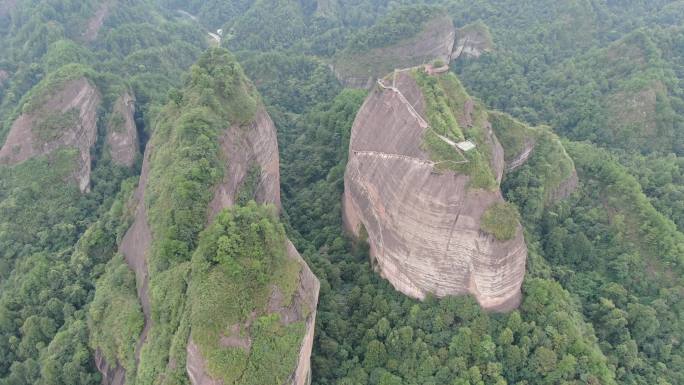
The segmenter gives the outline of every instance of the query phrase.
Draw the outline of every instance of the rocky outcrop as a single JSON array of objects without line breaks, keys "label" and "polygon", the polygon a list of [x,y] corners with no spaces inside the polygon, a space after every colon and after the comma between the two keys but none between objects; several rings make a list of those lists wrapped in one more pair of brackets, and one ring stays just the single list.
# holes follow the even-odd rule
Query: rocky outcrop
[{"label": "rocky outcrop", "polygon": [[566,198],[570,196],[577,188],[579,183],[579,179],[576,170],[573,168],[571,175],[561,181],[552,191],[548,192],[547,200],[552,203]]},{"label": "rocky outcrop", "polygon": [[79,150],[78,166],[73,174],[82,192],[89,191],[91,162],[90,149],[95,142],[97,134],[97,110],[101,103],[101,96],[93,84],[85,77],[67,82],[63,85],[34,110],[20,115],[13,123],[4,145],[0,150],[0,164],[18,164],[34,157],[49,154],[59,149],[71,147]]},{"label": "rocky outcrop", "polygon": [[[264,106],[259,104],[253,121],[247,124],[230,126],[220,137],[222,157],[227,163],[223,181],[217,186],[209,208],[208,216],[211,220],[223,209],[235,204],[243,188],[250,188],[251,197],[259,204],[274,204],[280,210],[279,162],[276,129]],[[296,367],[286,384],[299,385],[307,385],[310,381],[310,357],[312,348],[319,289],[320,283],[288,239],[286,246],[289,258],[296,260],[301,266],[298,287],[291,305],[287,307],[282,307],[275,291],[269,303],[269,313],[280,313],[283,324],[305,321],[305,333],[302,340]],[[187,359],[186,369],[192,385],[217,385],[222,383],[207,373],[205,362],[197,345],[190,339],[186,347]],[[226,346],[238,346],[249,349],[250,343],[248,339],[225,341]],[[259,172],[253,175],[251,171],[255,169]],[[250,324],[241,326],[248,329]],[[249,182],[254,186],[246,186]]]},{"label": "rocky outcrop", "polygon": [[[316,312],[320,287],[320,283],[308,266],[297,251],[292,243],[288,241],[288,254],[290,258],[298,261],[302,267],[299,277],[299,285],[297,289],[293,303],[288,309],[276,308],[281,315],[281,321],[290,322],[305,321],[305,333],[300,346],[296,369],[294,371],[290,381],[285,384],[298,385],[308,385],[311,381],[311,374],[310,359],[312,351],[314,336]],[[289,317],[285,317],[286,312],[293,315]]]},{"label": "rocky outcrop", "polygon": [[110,366],[106,361],[101,351],[98,348],[95,353],[95,364],[98,370],[102,375],[102,384],[107,385],[125,385],[125,370],[120,365]]},{"label": "rocky outcrop", "polygon": [[437,60],[448,63],[450,59],[455,38],[455,29],[450,18],[445,16],[441,16],[428,21],[422,31],[413,37],[402,40],[390,46],[372,49],[364,52],[357,53],[343,52],[335,61],[333,69],[336,76],[344,86],[352,88],[367,88],[373,85],[376,79],[396,68],[402,68],[411,67]]},{"label": "rocky outcrop", "polygon": [[280,208],[280,187],[278,146],[275,127],[264,106],[260,105],[252,122],[243,125],[235,124],[230,127],[221,135],[220,140],[222,157],[226,164],[226,171],[223,181],[217,187],[209,207],[209,219],[213,217],[224,208],[231,206],[235,203],[240,189],[246,187],[245,182],[250,176],[250,172],[257,171],[256,180],[252,186],[254,199],[259,203],[268,203]]},{"label": "rocky outcrop", "polygon": [[535,143],[533,137],[526,137],[525,140],[524,145],[521,152],[508,162],[506,164],[506,172],[511,172],[517,169],[524,164],[525,164],[532,154],[535,147]]},{"label": "rocky outcrop", "polygon": [[107,128],[107,145],[111,156],[114,163],[127,167],[132,167],[139,152],[139,143],[137,130],[134,117],[135,109],[135,99],[130,93],[126,92],[119,97],[115,103]]},{"label": "rocky outcrop", "polygon": [[466,58],[479,58],[483,53],[490,52],[493,48],[492,38],[487,26],[482,23],[474,23],[459,29],[456,34],[457,35],[451,60],[455,60],[462,56]]},{"label": "rocky outcrop", "polygon": [[[305,332],[300,345],[296,366],[290,376],[283,384],[288,385],[309,385],[311,376],[310,359],[313,345],[316,311],[320,286],[319,282],[297,251],[292,243],[288,240],[286,245],[288,258],[298,262],[301,267],[298,279],[299,284],[289,305],[284,306],[284,298],[278,289],[274,284],[267,310],[269,314],[279,313],[281,324],[287,325],[297,322],[305,322]],[[196,385],[223,385],[222,381],[214,378],[207,372],[206,361],[203,357],[199,347],[191,338],[188,343],[186,349],[187,358],[186,368],[191,384]],[[251,341],[249,335],[249,329],[256,314],[252,313],[252,317],[243,325],[235,325],[234,331],[236,336],[222,337],[221,342],[222,346],[240,348],[248,351],[251,347]],[[239,337],[242,328],[246,337]]]},{"label": "rocky outcrop", "polygon": [[[452,171],[438,171],[421,145],[425,130],[401,100],[397,93],[389,90],[374,89],[364,103],[353,124],[349,152],[349,161],[345,172],[344,215],[345,227],[356,236],[367,235],[371,256],[380,273],[398,290],[410,296],[422,299],[429,293],[440,297],[468,293],[472,294],[484,308],[497,311],[506,311],[516,307],[520,301],[520,289],[524,274],[527,251],[521,227],[518,223],[514,237],[502,242],[481,230],[481,218],[487,208],[504,200],[499,190],[488,191],[469,187],[470,176]],[[425,116],[425,105],[420,88],[407,72],[397,76],[396,86],[421,116]],[[492,156],[496,172],[499,176],[503,167],[503,156]],[[501,153],[491,129],[488,133],[495,153]]]},{"label": "rocky outcrop", "polygon": [[111,5],[109,0],[106,0],[100,5],[92,16],[88,21],[86,25],[86,29],[83,31],[82,36],[85,41],[90,42],[96,40],[99,32],[104,23],[104,21],[109,14],[110,9]]}]

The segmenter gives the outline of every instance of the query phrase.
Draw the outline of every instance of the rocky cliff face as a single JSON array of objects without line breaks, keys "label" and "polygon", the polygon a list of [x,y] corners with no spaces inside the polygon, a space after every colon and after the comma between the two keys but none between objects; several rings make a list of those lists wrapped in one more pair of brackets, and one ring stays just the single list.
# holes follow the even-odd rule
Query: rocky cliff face
[{"label": "rocky cliff face", "polygon": [[[254,199],[259,203],[269,203],[280,207],[278,149],[275,128],[264,107],[260,104],[253,120],[246,124],[229,126],[220,137],[222,158],[225,163],[224,179],[215,189],[214,197],[208,208],[209,221],[223,209],[236,203],[240,194],[247,188],[246,184],[252,184],[248,199]],[[146,340],[152,326],[149,288],[148,255],[153,239],[153,235],[148,222],[149,218],[145,204],[145,195],[154,141],[149,142],[145,154],[140,181],[133,202],[137,207],[134,221],[123,238],[120,249],[131,269],[136,273],[138,292],[145,318],[145,325],[135,350],[136,359],[140,359],[140,351]],[[307,385],[310,374],[310,357],[312,346],[319,287],[318,281],[289,241],[287,247],[289,257],[301,264],[298,288],[292,305],[283,309],[273,303],[273,311],[280,313],[284,322],[305,322],[306,330],[300,346],[298,360],[288,384]],[[186,370],[191,383],[195,385],[211,385],[222,383],[207,372],[206,361],[197,345],[190,338],[186,347]],[[102,360],[100,366],[108,384],[119,384],[118,379],[125,377],[122,366]]]},{"label": "rocky cliff face", "polygon": [[134,117],[135,109],[135,99],[130,93],[126,92],[119,97],[115,103],[114,108],[107,127],[107,143],[109,151],[113,161],[117,164],[128,167],[132,167],[139,152],[139,141]]},{"label": "rocky cliff face", "polygon": [[[215,217],[221,210],[237,203],[241,195],[247,193],[248,198],[262,204],[273,204],[280,210],[279,159],[276,129],[264,106],[259,104],[253,121],[246,124],[230,126],[220,137],[222,157],[226,163],[226,171],[223,181],[217,186],[209,208],[209,219]],[[285,384],[306,385],[310,382],[310,357],[312,349],[317,304],[320,283],[289,240],[286,245],[289,258],[298,262],[301,266],[298,285],[292,304],[287,307],[280,306],[277,299],[272,298],[269,304],[269,312],[279,314],[284,325],[301,321],[305,321],[305,334],[302,340],[296,367],[291,376]],[[205,362],[197,345],[191,339],[186,347],[187,359],[186,371],[193,385],[216,385],[222,383],[207,373]],[[246,349],[250,347],[249,340],[243,341],[226,341],[229,347],[231,343]]]},{"label": "rocky cliff face", "polygon": [[227,169],[224,179],[217,188],[209,208],[209,217],[213,218],[219,211],[236,203],[241,188],[251,189],[255,200],[259,203],[266,203],[273,204],[280,209],[280,184],[278,147],[275,127],[264,107],[260,105],[252,122],[243,125],[235,124],[230,127],[221,135],[220,139],[222,156],[225,161]]},{"label": "rocky cliff face", "polygon": [[104,1],[96,10],[95,12],[88,21],[86,25],[86,29],[83,31],[82,36],[85,41],[91,42],[97,39],[98,34],[106,19],[110,12],[111,5],[111,1]]},{"label": "rocky cliff face", "polygon": [[373,85],[377,78],[396,68],[410,67],[438,60],[449,62],[454,44],[455,32],[451,19],[447,17],[439,16],[427,22],[423,30],[415,36],[400,41],[392,45],[374,49],[360,53],[343,53],[333,64],[334,71],[340,82],[347,87],[356,88],[368,88]]},{"label": "rocky cliff face", "polygon": [[456,34],[456,43],[454,46],[454,52],[452,56],[452,61],[460,57],[471,58],[478,58],[484,53],[491,51],[493,48],[493,44],[491,36],[487,27],[481,23],[474,23],[459,29]]},{"label": "rocky cliff face", "polygon": [[85,192],[89,190],[91,161],[90,149],[95,142],[97,134],[97,110],[101,103],[101,96],[93,84],[87,78],[80,78],[65,83],[33,111],[20,115],[13,123],[4,145],[0,150],[0,163],[13,165],[23,162],[34,157],[49,154],[59,149],[69,147],[76,148],[80,151],[79,164],[73,175],[77,182],[81,191]]},{"label": "rocky cliff face", "polygon": [[[481,219],[486,210],[503,199],[498,188],[491,190],[471,188],[469,175],[453,171],[438,171],[422,145],[425,130],[395,91],[376,88],[369,96],[358,113],[352,128],[348,165],[345,174],[344,217],[346,228],[357,236],[367,235],[371,255],[383,277],[389,280],[396,289],[410,296],[423,299],[428,293],[441,296],[470,293],[487,309],[506,312],[520,303],[520,289],[524,274],[527,251],[520,225],[516,221],[513,238],[501,241],[482,230]],[[425,116],[426,104],[420,88],[407,72],[397,76],[396,86],[419,115]],[[486,138],[480,145],[491,146],[492,173],[499,179],[503,169],[503,157],[496,136],[490,128],[486,133]]]}]

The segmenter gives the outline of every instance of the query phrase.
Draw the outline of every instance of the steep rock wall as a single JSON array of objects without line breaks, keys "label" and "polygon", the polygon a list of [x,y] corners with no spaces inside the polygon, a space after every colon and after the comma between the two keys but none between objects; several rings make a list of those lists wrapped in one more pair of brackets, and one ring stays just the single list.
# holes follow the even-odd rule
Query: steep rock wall
[{"label": "steep rock wall", "polygon": [[402,40],[395,44],[386,47],[376,48],[365,52],[357,53],[344,52],[333,64],[334,72],[338,79],[345,87],[356,88],[367,88],[373,85],[377,78],[396,68],[412,67],[438,59],[448,63],[450,59],[455,38],[455,29],[450,18],[446,17],[438,17],[426,23],[425,29],[413,37]]},{"label": "steep rock wall", "polygon": [[[244,188],[252,168],[257,167],[259,171],[252,192],[254,201],[263,204],[273,204],[280,209],[279,160],[277,139],[275,126],[263,105],[259,105],[253,121],[247,124],[230,126],[220,137],[222,157],[226,163],[226,172],[223,180],[216,189],[207,214],[211,220],[223,209],[235,204],[241,189]],[[299,283],[292,306],[284,309],[273,304],[271,311],[280,313],[282,322],[289,323],[304,320],[306,325],[304,337],[302,341],[296,367],[286,384],[299,385],[307,385],[310,381],[311,370],[310,359],[313,343],[316,312],[320,283],[289,240],[286,245],[288,252],[288,256],[301,264]],[[222,383],[207,373],[205,362],[198,346],[190,339],[186,347],[187,359],[186,369],[192,385],[217,385]]]},{"label": "steep rock wall", "polygon": [[[73,173],[81,191],[89,191],[91,162],[90,149],[96,141],[97,133],[97,110],[101,103],[101,96],[93,84],[87,78],[80,78],[65,83],[40,106],[34,111],[20,115],[13,123],[6,140],[0,151],[0,164],[18,164],[34,157],[48,154],[61,148],[70,147],[77,148],[80,153],[78,168]],[[66,126],[52,129],[57,131],[44,134],[39,133],[39,128],[48,125],[57,125],[63,123],[53,116],[69,114],[73,113],[73,121],[69,121]]]},{"label": "steep rock wall", "polygon": [[99,348],[95,353],[95,365],[102,375],[102,385],[125,385],[125,371],[122,366],[118,365],[111,366],[106,361]]},{"label": "steep rock wall", "polygon": [[254,199],[259,203],[275,204],[280,210],[280,187],[278,147],[275,127],[264,106],[260,105],[252,122],[242,125],[235,124],[230,127],[221,135],[220,140],[222,157],[226,163],[226,170],[223,181],[217,187],[209,207],[209,219],[213,217],[224,208],[231,206],[235,203],[239,192],[254,167],[258,167],[258,179],[254,187]]},{"label": "steep rock wall", "polygon": [[107,127],[107,143],[109,151],[113,161],[117,164],[128,167],[132,167],[139,152],[139,143],[137,130],[134,117],[135,111],[135,99],[130,93],[126,92],[119,97],[115,103],[113,111]]},{"label": "steep rock wall", "polygon": [[111,5],[109,0],[102,3],[88,21],[86,25],[86,29],[83,31],[82,36],[85,41],[90,42],[96,40],[99,32],[104,23],[105,20],[109,14]]},{"label": "steep rock wall", "polygon": [[[518,223],[515,237],[506,241],[499,241],[481,230],[480,221],[485,210],[495,203],[504,201],[499,190],[489,191],[469,188],[469,176],[450,171],[438,172],[421,146],[424,130],[394,92],[376,89],[369,96],[358,113],[352,128],[349,159],[345,174],[344,217],[346,227],[355,235],[361,235],[361,229],[365,228],[372,257],[382,275],[398,290],[410,296],[423,299],[428,293],[441,296],[469,293],[475,296],[482,306],[491,310],[506,311],[516,307],[520,301],[520,288],[524,276],[527,251],[521,227]],[[419,114],[425,116],[425,104],[420,90],[412,78],[407,75],[397,78],[396,85]],[[499,176],[503,167],[503,156],[492,157],[498,164],[493,168]],[[492,145],[496,147],[495,134],[490,131]]]}]

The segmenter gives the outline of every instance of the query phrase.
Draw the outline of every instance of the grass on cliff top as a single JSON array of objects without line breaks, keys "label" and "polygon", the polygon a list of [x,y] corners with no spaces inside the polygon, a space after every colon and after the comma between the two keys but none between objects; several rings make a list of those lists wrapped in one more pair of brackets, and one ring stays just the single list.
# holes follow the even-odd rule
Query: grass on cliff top
[{"label": "grass on cliff top", "polygon": [[534,141],[537,134],[534,129],[504,113],[491,110],[488,114],[488,118],[492,126],[492,128],[498,139],[504,149],[504,157],[506,161],[510,161],[516,158],[524,149],[526,141]]},{"label": "grass on cliff top", "polygon": [[519,221],[519,215],[517,210],[514,205],[503,202],[497,202],[486,209],[481,218],[481,229],[487,233],[492,235],[499,241],[511,240],[516,234]]},{"label": "grass on cliff top", "polygon": [[445,25],[450,26],[452,22],[439,7],[423,6],[417,6],[401,9],[388,16],[385,20],[366,30],[360,32],[352,38],[348,46],[337,55],[334,60],[334,68],[344,76],[358,78],[378,77],[397,68],[411,67],[434,60],[435,56],[411,56],[404,52],[397,52],[396,47],[401,44],[419,43],[426,39],[431,39],[438,29]]},{"label": "grass on cliff top", "polygon": [[107,264],[104,275],[97,281],[95,295],[88,312],[88,321],[90,333],[90,344],[93,349],[100,349],[108,364],[112,366],[119,362],[126,370],[129,378],[135,373],[135,360],[134,349],[144,324],[143,313],[137,296],[135,276],[123,259],[122,255],[118,254]]},{"label": "grass on cliff top", "polygon": [[[190,331],[190,310],[195,299],[188,295],[191,273],[191,257],[197,246],[199,234],[206,227],[208,206],[213,196],[213,189],[222,179],[225,165],[220,159],[219,136],[229,125],[246,123],[254,118],[259,100],[252,84],[248,81],[234,56],[224,49],[214,48],[204,53],[191,70],[183,88],[170,94],[170,101],[159,113],[153,124],[154,129],[150,144],[152,150],[148,182],[145,193],[145,203],[148,208],[148,220],[153,237],[148,258],[152,323],[147,341],[142,349],[138,372],[138,383],[150,384],[173,378],[179,383],[185,382],[185,347]],[[217,310],[210,309],[208,315]]]},{"label": "grass on cliff top", "polygon": [[[490,149],[487,143],[483,127],[484,121],[482,108],[476,104],[473,109],[473,126],[465,129],[458,124],[459,118],[463,118],[464,112],[464,105],[469,97],[454,74],[450,73],[432,77],[421,70],[417,70],[412,73],[423,94],[426,104],[426,118],[431,128],[424,133],[422,147],[429,153],[430,159],[438,163],[436,169],[442,171],[453,171],[466,174],[471,177],[469,187],[490,190],[499,187],[490,166]],[[467,132],[467,138],[475,143],[477,147],[467,152],[461,152],[454,148],[436,135],[436,133],[457,142],[465,140]]]},{"label": "grass on cliff top", "polygon": [[[190,290],[192,338],[207,361],[207,368],[212,377],[223,380],[225,384],[264,385],[281,385],[295,369],[301,342],[305,329],[304,322],[297,322],[287,325],[281,324],[279,313],[269,313],[267,307],[274,285],[283,297],[283,306],[290,305],[299,283],[300,264],[287,256],[285,245],[286,239],[283,227],[278,221],[275,208],[271,206],[260,206],[252,201],[243,207],[236,206],[220,213],[212,224],[201,236],[200,243],[193,257],[193,270]],[[252,340],[249,349],[238,346],[223,347],[220,342],[222,336]],[[230,328],[235,325],[240,325],[239,335],[231,335]]]}]

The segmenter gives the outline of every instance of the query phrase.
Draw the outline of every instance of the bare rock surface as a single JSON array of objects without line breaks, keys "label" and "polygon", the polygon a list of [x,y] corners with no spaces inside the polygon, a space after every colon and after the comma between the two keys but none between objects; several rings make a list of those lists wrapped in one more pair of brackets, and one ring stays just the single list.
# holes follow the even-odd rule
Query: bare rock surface
[{"label": "bare rock surface", "polygon": [[[101,103],[101,96],[93,84],[87,78],[80,78],[65,83],[60,89],[48,98],[44,104],[38,107],[36,111],[22,114],[13,122],[6,140],[0,151],[0,164],[14,165],[25,161],[34,157],[49,154],[59,149],[69,147],[77,148],[80,153],[78,169],[73,174],[82,192],[89,191],[91,164],[90,149],[96,141],[97,131],[97,110]],[[47,139],[41,138],[36,129],[50,114],[65,114],[76,111],[76,119],[69,126]]]},{"label": "bare rock surface", "polygon": [[462,56],[465,58],[478,58],[483,54],[492,50],[493,44],[490,36],[484,25],[479,25],[475,24],[467,26],[458,30],[456,34],[456,41],[451,59],[455,60]]},{"label": "bare rock surface", "polygon": [[[361,229],[365,228],[372,258],[381,274],[398,290],[409,296],[421,299],[430,293],[440,297],[468,293],[472,294],[485,309],[505,312],[518,306],[521,298],[520,289],[524,275],[527,252],[520,224],[512,240],[499,241],[481,230],[480,221],[485,210],[492,205],[504,201],[499,190],[489,191],[469,188],[470,176],[452,172],[438,172],[421,146],[424,130],[416,119],[400,101],[395,91],[375,89],[368,97],[359,111],[352,128],[348,165],[346,169],[343,208],[345,226],[355,235],[361,235]],[[403,74],[397,77],[396,85],[420,115],[425,116],[425,104],[420,90],[411,76]],[[503,168],[503,155],[495,135],[491,132],[496,174],[500,175]]]},{"label": "bare rock surface", "polygon": [[135,109],[135,99],[130,93],[126,92],[119,97],[115,103],[113,111],[107,129],[107,145],[113,161],[117,164],[128,167],[132,167],[139,152],[139,143],[137,130],[134,117]]},{"label": "bare rock surface", "polygon": [[124,236],[119,247],[119,251],[123,254],[126,261],[129,266],[134,272],[136,276],[137,292],[144,315],[144,326],[135,348],[136,364],[140,357],[140,351],[146,339],[151,327],[151,308],[149,292],[149,277],[147,259],[152,240],[152,233],[148,222],[148,218],[144,199],[150,166],[150,157],[153,150],[151,142],[148,142],[145,152],[139,183],[134,195],[134,200],[136,205],[136,209],[133,223]]},{"label": "bare rock surface", "polygon": [[506,171],[511,172],[517,169],[527,162],[533,152],[535,147],[535,143],[534,138],[530,137],[526,137],[524,145],[522,151],[518,154],[506,164]]},{"label": "bare rock surface", "polygon": [[224,179],[217,188],[209,207],[209,218],[211,219],[224,208],[232,206],[235,202],[239,191],[248,176],[250,169],[256,166],[261,170],[255,190],[254,198],[256,202],[273,204],[280,209],[280,187],[278,146],[275,127],[264,106],[260,105],[257,110],[254,120],[248,124],[242,125],[232,125],[221,135],[220,140],[222,156],[226,163],[226,170]]},{"label": "bare rock surface", "polygon": [[564,199],[571,195],[577,188],[579,183],[579,179],[577,173],[574,168],[570,176],[561,181],[555,189],[548,194],[548,200],[551,202],[556,202],[560,200]]},{"label": "bare rock surface", "polygon": [[448,63],[450,59],[455,38],[455,29],[450,18],[446,17],[438,17],[427,22],[423,30],[415,36],[400,41],[387,47],[376,48],[365,52],[354,54],[346,54],[333,65],[335,74],[340,82],[347,87],[356,88],[368,88],[373,85],[376,79],[395,68],[401,68],[410,67],[438,60]]},{"label": "bare rock surface", "polygon": [[[217,188],[209,208],[209,219],[213,218],[223,209],[231,206],[236,203],[238,193],[243,186],[251,168],[256,166],[261,170],[252,196],[258,204],[273,204],[280,209],[279,162],[278,147],[275,127],[264,107],[260,105],[252,122],[244,125],[232,125],[220,137],[222,156],[226,163],[225,178]],[[299,385],[307,385],[310,381],[310,359],[313,343],[316,312],[320,283],[299,254],[292,243],[288,240],[286,245],[289,257],[297,261],[301,266],[299,278],[299,285],[289,306],[283,306],[284,299],[275,288],[268,304],[268,311],[272,313],[276,312],[281,315],[281,322],[287,324],[301,321],[305,322],[305,333],[301,343],[297,364],[286,384]],[[192,385],[219,385],[223,382],[213,378],[207,373],[206,362],[196,344],[190,339],[186,347],[187,359],[186,369]],[[249,329],[251,323],[249,319],[244,325],[233,325],[233,330],[221,338],[222,345],[248,349],[252,346],[248,337],[237,337],[241,329]]]},{"label": "bare rock surface", "polygon": [[285,308],[281,306],[275,308],[274,310],[280,312],[282,322],[289,323],[301,321],[305,321],[305,333],[301,344],[296,368],[288,384],[295,385],[308,385],[310,382],[311,371],[310,362],[310,358],[313,346],[316,312],[320,287],[319,281],[302,258],[292,243],[288,239],[287,244],[288,253],[289,257],[298,261],[302,267],[300,271],[298,287],[291,305]]},{"label": "bare rock surface", "polygon": [[87,42],[91,42],[97,39],[98,34],[100,30],[103,25],[105,20],[109,14],[111,6],[110,1],[106,0],[100,5],[92,16],[87,22],[85,31],[83,31],[83,37]]},{"label": "bare rock surface", "polygon": [[98,348],[95,353],[95,365],[102,375],[102,384],[107,385],[125,385],[125,370],[119,365],[111,366],[106,361],[104,357]]}]

